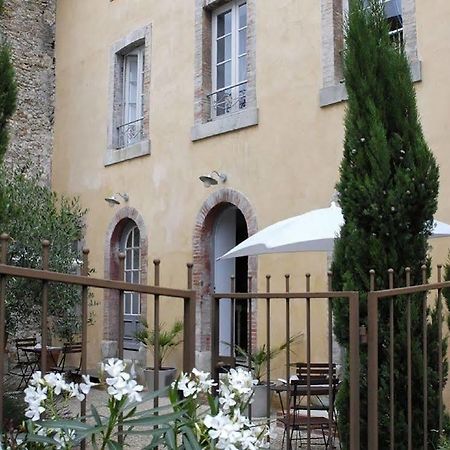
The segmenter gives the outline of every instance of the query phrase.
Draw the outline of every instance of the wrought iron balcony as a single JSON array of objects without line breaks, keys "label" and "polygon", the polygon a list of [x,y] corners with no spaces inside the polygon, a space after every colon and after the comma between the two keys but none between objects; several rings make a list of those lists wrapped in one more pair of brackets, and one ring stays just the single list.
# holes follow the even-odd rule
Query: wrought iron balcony
[{"label": "wrought iron balcony", "polygon": [[117,148],[123,148],[143,140],[144,136],[143,127],[143,118],[135,120],[117,127]]},{"label": "wrought iron balcony", "polygon": [[401,49],[403,44],[403,27],[396,29],[389,32],[390,38],[392,43],[399,49]]},{"label": "wrought iron balcony", "polygon": [[207,99],[210,106],[210,120],[213,120],[227,114],[230,114],[238,112],[247,107],[247,81],[246,81],[224,88],[222,88],[207,95]]}]

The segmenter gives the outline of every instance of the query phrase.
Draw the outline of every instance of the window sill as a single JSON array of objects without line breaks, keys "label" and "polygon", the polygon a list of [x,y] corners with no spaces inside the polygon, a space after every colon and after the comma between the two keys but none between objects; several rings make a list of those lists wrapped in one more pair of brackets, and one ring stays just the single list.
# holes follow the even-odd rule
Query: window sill
[{"label": "window sill", "polygon": [[104,160],[104,165],[107,166],[113,165],[121,162],[144,156],[151,154],[151,149],[150,140],[146,139],[137,143],[124,148],[118,149],[108,149],[107,153]]},{"label": "window sill", "polygon": [[225,117],[201,124],[195,125],[191,130],[191,137],[192,141],[195,141],[222,134],[257,125],[258,123],[258,108],[249,108],[240,112],[226,116]]},{"label": "window sill", "polygon": [[[320,107],[324,107],[346,101],[348,99],[348,95],[346,90],[345,83],[340,83],[334,86],[330,86],[320,89],[319,98]],[[411,75],[413,83],[422,81],[422,64],[420,60],[414,60],[410,64]]]}]

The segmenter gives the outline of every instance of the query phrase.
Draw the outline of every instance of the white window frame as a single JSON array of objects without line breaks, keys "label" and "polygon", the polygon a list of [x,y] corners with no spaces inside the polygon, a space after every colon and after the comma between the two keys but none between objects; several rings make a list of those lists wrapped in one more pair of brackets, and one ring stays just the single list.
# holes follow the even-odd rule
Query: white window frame
[{"label": "white window frame", "polygon": [[[123,252],[125,253],[124,268],[124,281],[127,281],[127,275],[131,273],[131,282],[133,282],[133,274],[137,272],[138,274],[138,279],[137,283],[140,283],[141,279],[141,254],[140,231],[136,224],[131,224],[126,227],[123,233],[122,244]],[[141,314],[141,302],[140,293],[125,291],[123,300],[124,302],[124,316],[131,315],[133,316]],[[133,311],[133,299],[135,295],[138,299],[138,311]],[[139,241],[137,246],[134,245],[135,236],[134,234],[136,230],[139,232]],[[135,252],[138,252],[138,268],[134,267],[134,256]],[[130,248],[126,245],[131,234],[132,236],[132,244]],[[130,266],[128,269],[128,251],[131,251],[131,257]],[[126,302],[130,300],[130,312],[127,313]]]},{"label": "white window frame", "polygon": [[[246,97],[245,92],[243,103],[240,100],[240,86],[248,84],[248,68],[247,66],[245,80],[239,81],[239,57],[246,55],[248,66],[248,44],[246,41],[246,49],[245,53],[239,54],[239,31],[246,29],[248,35],[248,9],[247,0],[236,0],[215,9],[212,14],[211,57],[212,88],[211,99],[211,105],[214,104],[214,98],[217,98],[217,93],[226,90],[231,89],[232,105],[229,110],[220,115],[216,115],[217,109],[211,106],[211,118],[221,117],[234,112],[239,112],[247,106]],[[227,11],[231,11],[231,70],[231,85],[219,88],[217,86],[217,17]],[[246,26],[239,28],[239,9],[243,4],[247,5],[247,9]]]},{"label": "white window frame", "polygon": [[129,103],[129,74],[127,58],[131,56],[136,56],[137,58],[136,103],[136,118],[133,120],[140,120],[143,116],[143,112],[144,94],[143,89],[145,69],[144,58],[145,47],[142,45],[123,55],[123,100],[124,98],[123,106],[123,126],[129,122],[128,115],[129,111],[128,107]]}]

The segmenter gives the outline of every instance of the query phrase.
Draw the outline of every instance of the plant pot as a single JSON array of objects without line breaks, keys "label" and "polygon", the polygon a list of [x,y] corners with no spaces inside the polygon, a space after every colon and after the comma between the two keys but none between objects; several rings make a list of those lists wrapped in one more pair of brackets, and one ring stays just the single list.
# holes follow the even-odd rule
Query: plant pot
[{"label": "plant pot", "polygon": [[[267,384],[262,384],[254,386],[253,401],[251,404],[252,417],[267,417],[270,413],[270,408],[268,412],[267,405]],[[272,397],[272,392],[271,395]]]},{"label": "plant pot", "polygon": [[[159,386],[158,391],[169,385],[175,380],[177,371],[176,368],[161,368],[159,371]],[[147,387],[149,391],[154,391],[154,368],[145,368],[144,371],[144,376]],[[166,392],[163,396],[167,396]]]}]

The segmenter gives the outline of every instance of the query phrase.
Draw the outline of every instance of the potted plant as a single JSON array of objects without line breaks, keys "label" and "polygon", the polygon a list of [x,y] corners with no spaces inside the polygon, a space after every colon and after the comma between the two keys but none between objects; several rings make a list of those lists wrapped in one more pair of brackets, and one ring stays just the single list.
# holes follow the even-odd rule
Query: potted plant
[{"label": "potted plant", "polygon": [[[252,416],[257,417],[264,417],[268,415],[267,406],[267,384],[264,379],[267,369],[267,365],[268,361],[273,359],[288,348],[288,342],[285,342],[280,345],[269,349],[265,344],[256,348],[249,355],[248,351],[238,346],[235,346],[236,355],[243,357],[246,362],[250,360],[252,368],[252,374],[258,383],[254,388],[252,407]],[[299,342],[304,333],[300,332],[289,339],[289,345],[293,345]]]},{"label": "potted plant", "polygon": [[[162,323],[159,328],[159,356],[157,361],[155,361],[159,370],[159,389],[168,386],[175,380],[176,374],[176,368],[163,366],[165,360],[171,351],[182,342],[183,323],[177,320],[167,331]],[[150,330],[146,320],[141,320],[141,327],[135,335],[136,339],[146,348],[151,350],[155,356],[155,330]],[[147,387],[149,391],[154,391],[154,367],[148,367],[144,369],[144,375]]]}]

